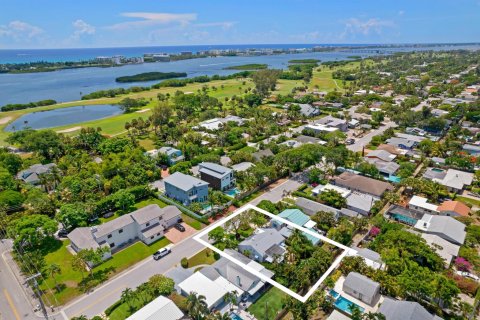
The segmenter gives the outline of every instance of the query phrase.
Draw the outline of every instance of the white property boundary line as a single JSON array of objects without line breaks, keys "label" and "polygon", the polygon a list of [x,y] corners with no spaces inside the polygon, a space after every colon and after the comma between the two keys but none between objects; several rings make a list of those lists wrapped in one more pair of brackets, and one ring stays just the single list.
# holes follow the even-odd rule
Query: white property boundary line
[{"label": "white property boundary line", "polygon": [[[251,204],[247,204],[239,209],[234,213],[226,218],[219,221],[211,225],[195,236],[193,239],[217,253],[221,256],[242,267],[242,268],[256,276],[262,280],[269,283],[279,289],[302,302],[306,302],[311,295],[316,291],[321,284],[335,268],[337,268],[343,258],[351,251],[356,252],[355,250],[308,229],[297,225],[283,218],[277,216],[269,212],[259,208]],[[322,276],[310,289],[304,296],[300,295],[288,288],[271,279],[260,272],[229,255],[202,239],[200,239],[216,228],[223,225],[230,220],[243,213],[248,210],[254,210],[274,219],[308,234],[314,237],[318,238],[339,248],[343,249],[343,252],[337,257],[333,263]]]}]

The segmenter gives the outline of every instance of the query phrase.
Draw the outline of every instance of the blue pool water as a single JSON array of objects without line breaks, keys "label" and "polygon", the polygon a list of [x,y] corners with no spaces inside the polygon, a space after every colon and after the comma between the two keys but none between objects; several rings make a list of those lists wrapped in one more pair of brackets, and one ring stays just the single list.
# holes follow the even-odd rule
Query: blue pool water
[{"label": "blue pool water", "polygon": [[330,290],[329,294],[335,299],[337,299],[338,298],[340,294],[336,292],[336,291],[332,289],[333,290]]},{"label": "blue pool water", "polygon": [[399,183],[401,182],[401,178],[396,176],[389,176],[388,181],[390,181],[395,183]]},{"label": "blue pool water", "polygon": [[224,192],[227,195],[233,198],[234,197],[241,192],[237,189],[239,188],[234,188],[229,190],[228,190]]},{"label": "blue pool water", "polygon": [[353,306],[356,306],[360,311],[362,313],[364,312],[364,308],[361,307],[351,301],[347,299],[342,296],[339,296],[334,303],[335,307],[347,313],[347,314],[351,314],[352,313],[351,311]]},{"label": "blue pool water", "polygon": [[393,214],[392,217],[397,220],[404,223],[411,225],[415,225],[417,222],[417,220],[413,218],[404,216],[399,214]]},{"label": "blue pool water", "polygon": [[232,313],[230,316],[231,319],[234,320],[243,320],[238,314]]}]

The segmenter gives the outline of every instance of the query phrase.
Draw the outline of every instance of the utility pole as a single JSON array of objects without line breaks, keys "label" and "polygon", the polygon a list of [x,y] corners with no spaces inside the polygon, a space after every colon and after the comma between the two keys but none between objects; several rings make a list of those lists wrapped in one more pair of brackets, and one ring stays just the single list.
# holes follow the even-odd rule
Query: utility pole
[{"label": "utility pole", "polygon": [[32,287],[40,303],[40,306],[42,310],[42,312],[46,320],[48,320],[49,319],[48,314],[43,301],[40,290],[38,286],[37,278],[41,276],[40,272],[36,274],[29,277],[25,280],[25,284],[27,284],[28,285],[31,280],[33,282],[33,286]]}]

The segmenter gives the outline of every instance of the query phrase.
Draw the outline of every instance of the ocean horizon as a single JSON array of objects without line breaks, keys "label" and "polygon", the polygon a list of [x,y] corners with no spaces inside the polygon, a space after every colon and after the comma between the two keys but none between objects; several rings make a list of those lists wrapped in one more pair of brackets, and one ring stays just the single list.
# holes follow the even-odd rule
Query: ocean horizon
[{"label": "ocean horizon", "polygon": [[241,50],[250,49],[297,49],[319,47],[372,47],[413,48],[421,46],[428,47],[466,47],[478,45],[474,43],[457,43],[405,44],[375,44],[370,44],[247,44],[225,45],[193,45],[171,46],[146,46],[124,47],[86,48],[70,48],[48,49],[0,49],[0,64],[16,63],[14,64],[43,61],[50,62],[74,62],[94,59],[99,56],[108,56],[121,55],[128,58],[142,56],[146,53],[158,53],[177,54],[185,51],[194,53],[200,51],[237,49]]}]

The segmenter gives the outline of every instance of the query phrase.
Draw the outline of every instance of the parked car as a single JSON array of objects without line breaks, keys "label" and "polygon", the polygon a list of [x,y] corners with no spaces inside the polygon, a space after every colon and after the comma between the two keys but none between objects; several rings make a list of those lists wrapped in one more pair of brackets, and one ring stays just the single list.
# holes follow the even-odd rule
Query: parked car
[{"label": "parked car", "polygon": [[456,273],[457,274],[464,277],[472,279],[476,281],[479,281],[480,279],[479,277],[471,273],[465,271],[461,271],[457,270]]},{"label": "parked car", "polygon": [[185,230],[186,230],[184,226],[179,223],[177,223],[174,225],[174,229],[175,228],[181,232],[185,232]]},{"label": "parked car", "polygon": [[68,231],[64,229],[60,229],[57,234],[58,237],[61,238],[66,238],[69,232]]},{"label": "parked car", "polygon": [[107,219],[108,218],[112,217],[114,214],[114,212],[108,212],[109,213],[105,213],[103,216],[103,218]]},{"label": "parked car", "polygon": [[355,143],[355,139],[351,138],[347,139],[345,141],[346,146],[347,145],[351,145]]},{"label": "parked car", "polygon": [[167,255],[171,253],[171,248],[168,246],[159,250],[153,254],[153,256],[154,260],[158,260]]}]

